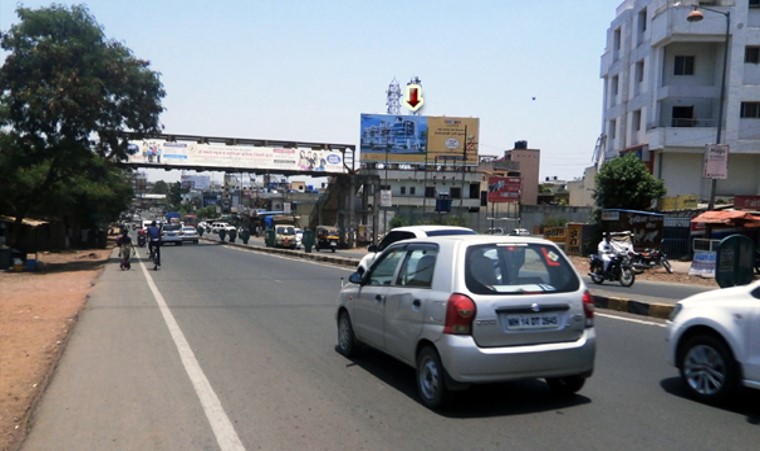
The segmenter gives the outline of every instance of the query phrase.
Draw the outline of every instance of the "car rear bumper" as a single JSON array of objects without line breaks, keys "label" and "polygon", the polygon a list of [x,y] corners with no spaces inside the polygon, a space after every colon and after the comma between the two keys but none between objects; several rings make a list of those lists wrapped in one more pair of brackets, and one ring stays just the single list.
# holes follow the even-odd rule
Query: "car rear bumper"
[{"label": "car rear bumper", "polygon": [[452,379],[458,382],[469,383],[479,383],[498,382],[530,378],[560,377],[574,375],[590,375],[594,368],[596,342],[595,329],[586,329],[578,341],[569,342],[507,347],[479,348],[471,337],[445,334],[436,344],[444,366]]}]

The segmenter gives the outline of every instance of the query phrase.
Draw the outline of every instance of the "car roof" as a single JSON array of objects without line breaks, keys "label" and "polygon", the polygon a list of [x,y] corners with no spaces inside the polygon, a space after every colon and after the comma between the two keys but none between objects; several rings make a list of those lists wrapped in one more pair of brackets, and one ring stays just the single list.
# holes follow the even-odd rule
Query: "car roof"
[{"label": "car roof", "polygon": [[527,243],[556,244],[542,237],[528,236],[494,235],[477,234],[475,235],[445,235],[423,238],[413,238],[400,241],[393,244],[418,242],[421,243],[434,243],[443,244],[453,242],[462,242],[469,246],[470,245],[497,243]]},{"label": "car roof", "polygon": [[472,231],[474,234],[474,230],[469,228],[458,226],[436,225],[420,225],[416,226],[404,226],[393,228],[390,232],[398,231],[402,231],[414,232],[419,231],[424,232],[428,232],[444,230],[451,230]]}]

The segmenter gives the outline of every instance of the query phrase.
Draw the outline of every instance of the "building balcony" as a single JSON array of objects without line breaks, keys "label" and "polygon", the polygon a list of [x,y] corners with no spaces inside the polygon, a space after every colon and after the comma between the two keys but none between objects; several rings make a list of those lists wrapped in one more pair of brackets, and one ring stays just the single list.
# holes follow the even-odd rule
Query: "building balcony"
[{"label": "building balcony", "polygon": [[662,120],[658,123],[648,124],[646,134],[650,150],[660,149],[668,147],[702,147],[706,144],[714,142],[716,135],[716,128],[717,120],[710,118],[699,118],[695,119],[677,118]]},{"label": "building balcony", "polygon": [[[713,40],[717,36],[724,37],[726,29],[726,18],[720,13],[704,13],[704,20],[697,22],[689,22],[685,19],[693,7],[684,5],[679,7],[667,6],[655,12],[651,24],[651,43],[653,47],[665,45],[671,42],[695,42]],[[733,1],[716,1],[714,5],[708,6],[719,11],[729,11],[734,3]]]}]

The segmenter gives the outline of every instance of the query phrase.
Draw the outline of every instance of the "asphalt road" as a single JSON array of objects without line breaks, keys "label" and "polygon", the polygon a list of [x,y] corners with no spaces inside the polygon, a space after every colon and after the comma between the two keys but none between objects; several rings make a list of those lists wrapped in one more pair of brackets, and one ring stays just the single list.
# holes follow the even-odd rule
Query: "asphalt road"
[{"label": "asphalt road", "polygon": [[760,395],[753,391],[724,409],[703,405],[685,398],[676,371],[665,364],[663,321],[599,310],[597,318],[598,348],[596,373],[578,395],[566,401],[552,397],[544,383],[535,380],[480,387],[461,393],[453,407],[441,412],[429,411],[417,402],[412,369],[373,351],[351,361],[335,352],[334,308],[341,279],[351,271],[328,264],[246,251],[226,246],[202,244],[163,248],[163,269],[155,273],[135,264],[130,272],[120,272],[114,259],[98,281],[37,412],[25,450],[159,449],[164,450],[217,449],[414,449],[543,449],[592,450],[755,449],[760,435]]}]

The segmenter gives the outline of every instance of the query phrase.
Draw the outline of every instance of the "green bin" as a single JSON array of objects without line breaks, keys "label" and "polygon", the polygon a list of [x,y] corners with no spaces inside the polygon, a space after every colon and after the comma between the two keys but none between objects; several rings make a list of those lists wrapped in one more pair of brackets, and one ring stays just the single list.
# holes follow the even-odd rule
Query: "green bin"
[{"label": "green bin", "polygon": [[275,244],[275,231],[274,229],[270,229],[265,231],[265,245],[268,247],[273,247]]},{"label": "green bin", "polygon": [[313,229],[306,229],[303,235],[302,242],[306,253],[311,253],[313,246],[315,242],[315,233]]}]

